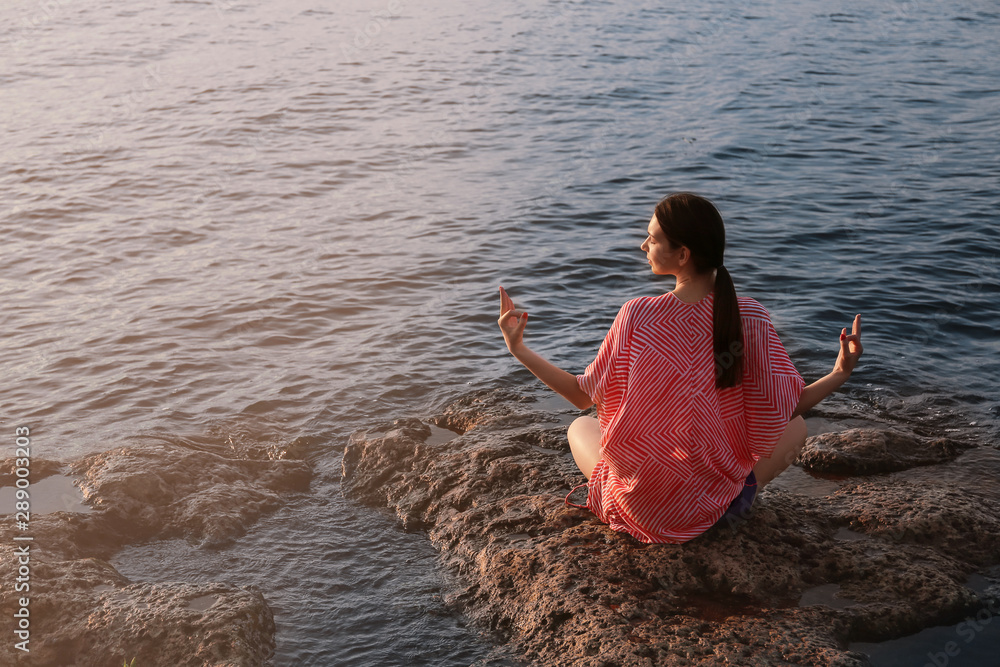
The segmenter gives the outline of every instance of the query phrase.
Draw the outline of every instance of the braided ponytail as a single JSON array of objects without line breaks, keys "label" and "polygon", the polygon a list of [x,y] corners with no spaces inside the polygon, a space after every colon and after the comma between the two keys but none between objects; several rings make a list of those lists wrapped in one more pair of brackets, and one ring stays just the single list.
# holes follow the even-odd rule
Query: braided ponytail
[{"label": "braided ponytail", "polygon": [[741,318],[734,284],[728,271],[723,265],[725,242],[725,232],[723,220],[717,209],[709,200],[691,193],[675,193],[661,200],[655,208],[656,219],[671,245],[689,247],[695,269],[700,275],[716,269],[713,305],[713,348],[717,389],[741,384],[744,353]]},{"label": "braided ponytail", "polygon": [[717,388],[733,387],[741,383],[743,367],[743,352],[742,325],[735,288],[729,272],[724,266],[720,265],[717,269],[715,284],[715,296],[713,302],[713,342]]}]

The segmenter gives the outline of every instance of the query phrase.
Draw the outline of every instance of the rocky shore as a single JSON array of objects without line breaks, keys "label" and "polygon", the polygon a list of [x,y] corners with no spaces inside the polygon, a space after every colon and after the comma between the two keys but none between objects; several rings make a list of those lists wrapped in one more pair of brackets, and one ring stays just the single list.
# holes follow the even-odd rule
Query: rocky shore
[{"label": "rocky shore", "polygon": [[[0,664],[29,664],[35,667],[109,667],[136,658],[136,665],[228,666],[266,665],[274,652],[274,616],[259,590],[222,583],[146,583],[129,581],[108,562],[124,545],[180,537],[206,548],[224,546],[243,534],[257,519],[283,504],[282,494],[307,490],[312,476],[308,464],[298,460],[231,458],[172,444],[118,448],[65,463],[32,458],[29,492],[65,475],[65,489],[78,485],[86,504],[79,503],[72,493],[62,493],[63,509],[41,513],[33,509],[44,499],[42,490],[33,495],[29,530],[18,532],[12,516],[0,526],[0,566],[10,579],[27,560],[29,591],[16,592],[13,585],[4,585],[0,594],[0,613],[9,627],[25,596],[28,600],[30,654],[17,649],[11,634],[0,646]],[[0,487],[13,487],[14,459],[0,461]],[[31,541],[13,539],[30,534]]]},{"label": "rocky shore", "polygon": [[[564,429],[522,395],[498,389],[470,394],[426,421],[455,432],[453,439],[431,438],[431,428],[419,419],[402,419],[355,434],[344,452],[342,487],[347,497],[395,512],[405,530],[424,529],[462,585],[448,599],[483,628],[517,647],[527,663],[542,665],[791,665],[860,666],[869,664],[864,654],[847,650],[850,642],[876,642],[911,634],[929,626],[954,624],[994,606],[1000,586],[1000,452],[995,447],[927,438],[892,427],[857,428],[810,437],[797,464],[760,494],[748,521],[717,527],[684,545],[644,545],[597,522],[589,512],[564,505],[564,495],[582,479],[568,451]],[[781,486],[781,477],[811,479],[820,474],[822,493]],[[978,593],[967,584],[972,576],[987,583]]]}]

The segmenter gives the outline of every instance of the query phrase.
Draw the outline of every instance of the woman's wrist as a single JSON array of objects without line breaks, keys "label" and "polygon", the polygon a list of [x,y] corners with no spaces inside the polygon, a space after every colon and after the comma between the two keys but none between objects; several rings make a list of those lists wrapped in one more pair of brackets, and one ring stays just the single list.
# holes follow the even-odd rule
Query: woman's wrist
[{"label": "woman's wrist", "polygon": [[516,358],[521,359],[522,355],[528,350],[527,346],[522,341],[512,346],[508,345],[508,349],[511,354]]},{"label": "woman's wrist", "polygon": [[848,380],[851,374],[851,371],[846,369],[840,368],[835,367],[833,371],[828,376],[834,378],[841,384],[842,384]]}]

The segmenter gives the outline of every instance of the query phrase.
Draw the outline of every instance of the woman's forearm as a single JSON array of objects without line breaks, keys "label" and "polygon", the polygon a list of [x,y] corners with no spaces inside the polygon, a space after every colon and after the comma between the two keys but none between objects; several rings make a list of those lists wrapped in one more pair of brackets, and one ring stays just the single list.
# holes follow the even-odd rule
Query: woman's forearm
[{"label": "woman's forearm", "polygon": [[593,400],[584,392],[580,388],[575,376],[559,368],[522,344],[509,351],[530,371],[540,380],[557,393],[565,398],[578,409],[583,410],[593,405]]},{"label": "woman's forearm", "polygon": [[834,371],[826,376],[804,388],[798,404],[793,412],[792,417],[799,416],[816,405],[843,385],[851,374],[840,371]]}]

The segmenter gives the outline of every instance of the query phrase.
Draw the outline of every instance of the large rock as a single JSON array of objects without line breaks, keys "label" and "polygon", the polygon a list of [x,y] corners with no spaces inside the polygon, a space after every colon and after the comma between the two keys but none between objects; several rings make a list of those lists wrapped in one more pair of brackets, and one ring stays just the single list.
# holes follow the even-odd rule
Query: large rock
[{"label": "large rock", "polygon": [[182,537],[201,545],[215,547],[228,544],[262,516],[283,504],[283,493],[307,490],[311,474],[307,463],[295,460],[266,460],[228,458],[217,454],[173,446],[124,447],[86,457],[70,465],[70,471],[80,477],[80,487],[93,508],[100,510],[100,540],[108,543],[109,531],[119,539],[131,542],[142,540]]},{"label": "large rock", "polygon": [[799,457],[800,463],[805,467],[816,472],[848,475],[863,475],[898,471],[918,466],[937,464],[952,460],[958,456],[966,446],[947,438],[929,439],[891,429],[855,428],[847,430],[822,434],[809,438]]},{"label": "large rock", "polygon": [[[770,486],[760,494],[749,521],[720,526],[683,545],[644,545],[597,522],[591,513],[566,506],[563,496],[582,479],[565,447],[565,428],[545,428],[545,415],[529,416],[522,403],[480,394],[448,410],[436,423],[472,425],[472,429],[448,442],[430,445],[419,420],[401,420],[355,435],[343,456],[343,491],[366,504],[391,507],[406,528],[423,528],[465,585],[449,598],[485,627],[498,632],[520,647],[527,660],[546,665],[865,665],[865,656],[846,650],[850,641],[877,641],[956,621],[985,602],[963,583],[969,575],[1000,561],[1000,511],[995,480],[991,497],[944,485],[928,486],[886,475],[847,481],[827,497],[809,497]],[[963,467],[961,457],[946,465],[959,472]]]},{"label": "large rock", "polygon": [[[27,545],[30,589],[22,592],[5,585],[0,592],[0,615],[9,619],[21,608],[20,597],[29,598],[30,654],[21,653],[10,640],[0,643],[0,664],[11,664],[29,654],[33,667],[105,666],[136,658],[136,665],[234,666],[267,664],[274,651],[274,623],[272,613],[259,590],[222,583],[148,583],[128,581],[107,561],[125,544],[179,536],[206,548],[226,544],[244,533],[258,518],[283,504],[283,495],[307,490],[312,472],[303,461],[234,458],[167,444],[147,447],[126,447],[88,456],[66,465],[56,461],[32,460],[29,494],[45,477],[67,471],[74,476],[91,511],[57,511],[31,515],[27,531],[19,531],[11,520],[0,525],[0,568],[15,573],[26,555],[15,550]],[[10,469],[12,460],[0,462],[0,469]],[[31,536],[31,541],[15,541],[15,536]]]},{"label": "large rock", "polygon": [[[31,616],[30,663],[34,667],[106,667],[136,658],[136,665],[221,666],[264,665],[274,652],[274,618],[260,591],[221,583],[131,583],[106,562],[95,558],[63,561],[40,561],[31,571]],[[6,664],[15,665],[16,652],[6,642],[0,652]]]},{"label": "large rock", "polygon": [[480,389],[461,397],[446,407],[440,414],[433,416],[430,420],[439,427],[462,433],[478,428],[497,428],[521,426],[538,420],[538,415],[525,408],[532,399],[509,389]]}]

